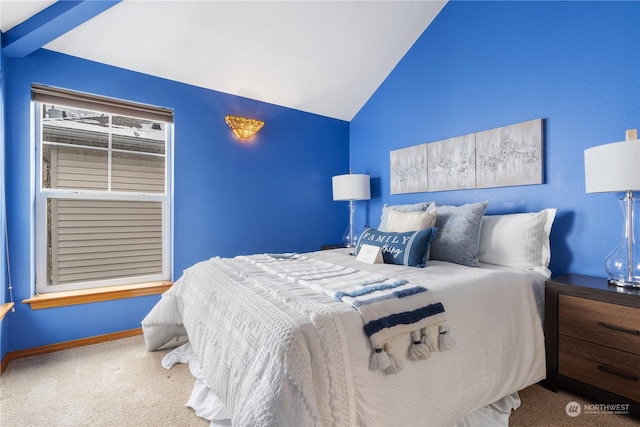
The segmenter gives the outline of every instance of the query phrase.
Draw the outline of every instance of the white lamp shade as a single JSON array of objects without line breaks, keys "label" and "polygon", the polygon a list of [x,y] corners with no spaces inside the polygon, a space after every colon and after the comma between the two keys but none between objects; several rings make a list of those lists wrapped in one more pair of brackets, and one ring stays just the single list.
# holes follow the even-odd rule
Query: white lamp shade
[{"label": "white lamp shade", "polygon": [[640,191],[640,140],[636,139],[597,146],[584,151],[586,193]]},{"label": "white lamp shade", "polygon": [[333,199],[335,201],[352,200],[367,200],[371,198],[370,193],[370,177],[366,174],[346,174],[332,177]]}]

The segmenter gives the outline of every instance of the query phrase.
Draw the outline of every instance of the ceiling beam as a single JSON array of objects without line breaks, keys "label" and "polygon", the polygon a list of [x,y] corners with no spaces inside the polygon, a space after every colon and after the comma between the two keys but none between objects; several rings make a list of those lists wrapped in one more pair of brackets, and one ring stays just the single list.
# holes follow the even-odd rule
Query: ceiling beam
[{"label": "ceiling beam", "polygon": [[2,38],[3,52],[7,57],[24,57],[99,14],[119,3],[122,0],[106,0],[102,1],[88,0],[78,1],[58,1],[45,9],[4,33]]}]

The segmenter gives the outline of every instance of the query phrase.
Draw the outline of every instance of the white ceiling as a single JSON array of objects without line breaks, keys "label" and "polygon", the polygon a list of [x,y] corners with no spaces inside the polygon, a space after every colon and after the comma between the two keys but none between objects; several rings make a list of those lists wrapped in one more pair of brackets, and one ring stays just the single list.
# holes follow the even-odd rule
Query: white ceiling
[{"label": "white ceiling", "polygon": [[[395,1],[219,1],[157,0],[125,0],[45,45],[44,48],[74,56],[210,89],[347,121],[352,119],[442,8],[447,0]],[[5,32],[50,5],[55,1],[0,0],[0,31]]]}]

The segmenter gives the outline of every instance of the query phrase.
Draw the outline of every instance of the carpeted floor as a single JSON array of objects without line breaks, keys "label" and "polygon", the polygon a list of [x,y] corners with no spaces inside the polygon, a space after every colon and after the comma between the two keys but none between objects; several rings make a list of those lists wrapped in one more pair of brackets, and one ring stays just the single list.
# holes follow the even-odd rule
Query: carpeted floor
[{"label": "carpeted floor", "polygon": [[[78,426],[155,426],[208,426],[208,422],[197,417],[191,409],[184,407],[193,387],[193,380],[187,365],[176,365],[170,370],[163,369],[160,362],[166,351],[147,353],[144,348],[143,339],[139,336],[55,353],[12,361],[0,378],[0,426],[7,427],[51,426],[55,427]],[[567,416],[565,409],[569,402],[576,401],[583,407],[588,401],[567,393],[553,393],[535,384],[520,392],[522,406],[511,415],[510,426],[616,426],[625,427],[640,426],[640,420],[608,414],[582,414],[574,418]]]},{"label": "carpeted floor", "polygon": [[177,364],[170,370],[165,370],[160,363],[166,351],[146,353],[142,336],[138,336],[85,347],[12,361],[0,378],[0,426],[9,427],[53,426],[57,427],[76,426],[209,426],[208,422],[196,416],[193,410],[184,407],[193,386],[193,379],[187,365]]},{"label": "carpeted floor", "polygon": [[[510,426],[518,426],[535,427],[539,426],[550,427],[570,426],[583,427],[640,427],[640,419],[629,416],[624,416],[603,412],[599,413],[588,405],[596,403],[567,391],[552,392],[539,385],[533,385],[519,392],[522,404],[510,417]],[[581,414],[571,418],[567,413],[567,405],[573,402],[578,403],[581,409]]]}]

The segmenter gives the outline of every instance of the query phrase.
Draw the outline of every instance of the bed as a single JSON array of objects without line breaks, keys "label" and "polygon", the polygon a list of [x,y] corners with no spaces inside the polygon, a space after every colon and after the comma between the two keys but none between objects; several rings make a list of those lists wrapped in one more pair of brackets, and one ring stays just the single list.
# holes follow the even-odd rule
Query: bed
[{"label": "bed", "polygon": [[[167,367],[180,359],[194,363],[192,369],[200,384],[199,398],[218,409],[204,411],[211,420],[230,418],[234,426],[284,425],[299,426],[401,426],[507,425],[510,412],[520,404],[516,392],[545,378],[544,340],[542,330],[544,282],[549,275],[549,234],[556,210],[504,215],[485,215],[486,201],[460,206],[440,206],[430,203],[384,207],[380,226],[363,232],[356,250],[347,248],[299,254],[260,254],[230,258],[215,257],[190,267],[143,320],[142,325],[147,350],[151,351],[177,343],[180,337],[187,336],[189,343],[166,356]],[[364,326],[370,320],[346,297],[336,299],[336,293],[361,298],[343,291],[346,282],[355,287],[366,285],[344,279],[344,272],[370,284],[384,279],[413,289],[426,288],[431,307],[441,305],[444,311],[416,323],[415,333],[397,329],[377,345]],[[363,262],[357,255],[370,243],[385,254],[382,263]],[[400,257],[388,249],[390,240],[408,235],[414,247],[403,246]],[[373,360],[380,351],[388,352],[393,366],[374,366]],[[415,357],[412,346],[421,342],[431,348],[426,357]],[[416,233],[431,229],[425,243]],[[340,271],[337,281],[326,273]],[[425,254],[414,257],[422,246]]]}]

